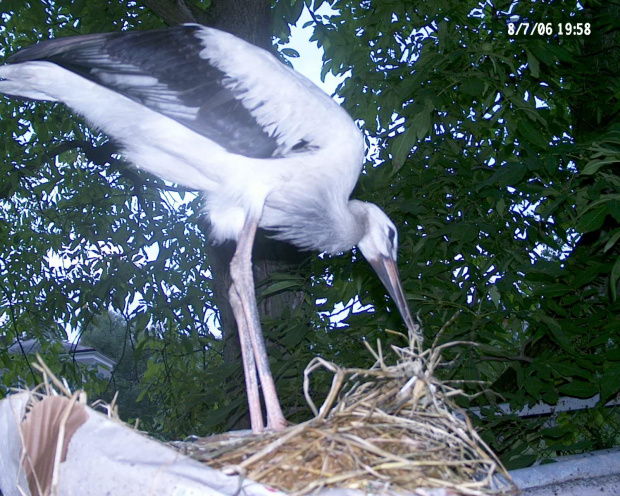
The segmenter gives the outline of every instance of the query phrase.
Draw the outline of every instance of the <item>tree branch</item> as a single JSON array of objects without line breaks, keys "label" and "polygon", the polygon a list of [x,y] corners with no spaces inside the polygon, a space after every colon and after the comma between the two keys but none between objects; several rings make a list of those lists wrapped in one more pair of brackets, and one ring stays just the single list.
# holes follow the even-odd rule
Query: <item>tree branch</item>
[{"label": "tree branch", "polygon": [[144,5],[164,21],[167,25],[172,26],[192,22],[198,22],[197,18],[190,8],[185,2],[184,0],[144,0]]}]

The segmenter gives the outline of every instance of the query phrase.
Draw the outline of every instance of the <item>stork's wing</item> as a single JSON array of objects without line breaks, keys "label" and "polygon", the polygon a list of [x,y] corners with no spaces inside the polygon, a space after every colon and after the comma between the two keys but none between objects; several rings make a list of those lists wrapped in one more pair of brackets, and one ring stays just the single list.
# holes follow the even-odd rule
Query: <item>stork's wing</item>
[{"label": "stork's wing", "polygon": [[[9,59],[10,63],[37,61],[51,62],[170,118],[214,142],[229,152],[255,158],[269,158],[316,149],[322,145],[321,133],[313,131],[311,123],[317,122],[316,128],[330,128],[330,110],[342,118],[340,107],[320,90],[266,52],[224,32],[196,25],[185,25],[165,30],[98,34],[50,40],[22,50]],[[96,124],[96,119],[86,114]]]}]

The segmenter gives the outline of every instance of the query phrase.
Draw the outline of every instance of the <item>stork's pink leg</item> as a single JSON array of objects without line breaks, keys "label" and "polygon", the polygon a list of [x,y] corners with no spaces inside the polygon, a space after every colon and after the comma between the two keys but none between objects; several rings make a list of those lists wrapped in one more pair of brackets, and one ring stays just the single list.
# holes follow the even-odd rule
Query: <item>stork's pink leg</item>
[{"label": "stork's pink leg", "polygon": [[264,426],[258,386],[258,380],[256,372],[256,364],[255,360],[248,328],[241,301],[239,298],[234,282],[229,289],[229,297],[232,309],[236,319],[240,342],[246,388],[250,417],[251,427],[254,432],[259,432],[263,430]]},{"label": "stork's pink leg", "polygon": [[[284,428],[286,424],[278,398],[270,368],[263,335],[262,333],[256,300],[254,282],[252,270],[252,249],[258,224],[258,219],[247,218],[237,241],[237,247],[230,266],[230,271],[233,284],[230,291],[234,290],[239,298],[244,318],[240,319],[235,311],[238,325],[240,320],[245,320],[251,345],[251,349],[260,381],[265,403],[268,427],[276,430]],[[253,424],[253,431],[257,430]],[[254,408],[250,403],[250,409]]]}]

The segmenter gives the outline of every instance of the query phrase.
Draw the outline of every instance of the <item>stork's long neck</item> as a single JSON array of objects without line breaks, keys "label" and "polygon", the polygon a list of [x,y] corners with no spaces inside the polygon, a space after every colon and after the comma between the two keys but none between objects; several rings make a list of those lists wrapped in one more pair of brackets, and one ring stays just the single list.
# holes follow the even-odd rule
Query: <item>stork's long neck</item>
[{"label": "stork's long neck", "polygon": [[357,245],[366,232],[368,222],[367,203],[362,201],[353,199],[348,201],[347,207],[348,207],[350,218],[350,230],[349,235],[353,246]]},{"label": "stork's long neck", "polygon": [[266,202],[260,226],[275,231],[274,238],[290,242],[302,249],[323,251],[333,254],[349,250],[359,242],[365,232],[366,226],[366,212],[365,203],[357,200],[348,201],[330,197],[328,192],[316,195],[309,191],[299,191],[296,203],[280,200],[277,195],[270,196]]},{"label": "stork's long neck", "polygon": [[330,253],[337,253],[349,250],[359,243],[366,231],[367,219],[365,203],[358,200],[350,200],[337,208],[331,205],[327,214],[330,219],[330,223],[333,227],[330,242],[330,248],[323,248]]}]

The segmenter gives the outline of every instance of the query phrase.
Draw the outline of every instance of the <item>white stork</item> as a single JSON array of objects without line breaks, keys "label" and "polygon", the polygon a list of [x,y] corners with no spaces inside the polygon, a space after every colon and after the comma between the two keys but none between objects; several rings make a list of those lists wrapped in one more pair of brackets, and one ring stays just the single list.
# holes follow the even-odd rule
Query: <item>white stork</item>
[{"label": "white stork", "polygon": [[269,367],[255,298],[251,253],[257,227],[270,230],[276,239],[287,241],[302,249],[339,253],[356,245],[378,274],[396,304],[409,330],[416,330],[397,272],[397,230],[389,218],[374,204],[350,199],[364,160],[363,136],[348,114],[319,88],[268,53],[230,34],[193,23],[164,30],[97,34],[46,41],[16,52],[0,70],[0,93],[31,99],[63,102],[120,143],[125,157],[139,167],[165,179],[205,193],[212,242],[234,240],[238,243],[231,265],[230,299],[239,329],[252,429],[260,432],[264,427],[257,380],[261,383],[269,428],[282,429],[285,423]]}]

